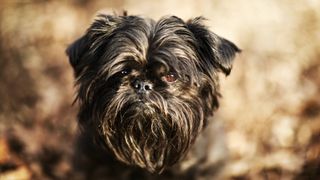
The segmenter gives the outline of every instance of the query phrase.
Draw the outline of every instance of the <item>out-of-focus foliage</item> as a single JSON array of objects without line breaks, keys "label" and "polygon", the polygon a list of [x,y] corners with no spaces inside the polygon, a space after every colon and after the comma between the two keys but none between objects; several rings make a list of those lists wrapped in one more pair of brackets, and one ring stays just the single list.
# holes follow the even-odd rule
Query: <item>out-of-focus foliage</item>
[{"label": "out-of-focus foliage", "polygon": [[77,107],[72,105],[74,95],[72,70],[64,53],[65,48],[85,31],[98,11],[110,13],[128,10],[129,14],[139,14],[157,19],[163,15],[172,14],[186,19],[202,15],[208,19],[207,23],[214,32],[236,43],[244,51],[235,61],[233,70],[229,78],[222,77],[222,92],[221,107],[216,114],[215,121],[221,121],[226,132],[226,137],[229,153],[229,160],[221,173],[224,178],[279,179],[313,179],[320,178],[320,25],[320,2],[315,0],[295,1],[284,0],[256,1],[235,0],[231,1],[205,0],[195,1],[191,0],[179,1],[162,0],[150,1],[118,0],[111,1],[87,0],[59,1],[29,0],[2,0],[0,7],[0,179],[7,179],[11,177],[34,178],[64,178],[72,176],[70,158],[74,137],[77,131],[76,118]]}]

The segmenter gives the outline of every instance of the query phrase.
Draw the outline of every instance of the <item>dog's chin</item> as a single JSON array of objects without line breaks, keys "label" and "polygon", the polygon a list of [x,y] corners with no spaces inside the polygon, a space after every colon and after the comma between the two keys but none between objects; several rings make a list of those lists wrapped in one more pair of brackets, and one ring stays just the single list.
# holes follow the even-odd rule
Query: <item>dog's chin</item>
[{"label": "dog's chin", "polygon": [[138,166],[152,172],[159,173],[167,167],[172,165],[184,157],[193,141],[192,137],[196,135],[182,123],[190,121],[186,119],[175,119],[156,106],[149,103],[143,99],[137,99],[131,102],[128,102],[117,112],[115,116],[109,115],[104,119],[101,132],[108,149],[112,151],[118,160],[130,165]]}]

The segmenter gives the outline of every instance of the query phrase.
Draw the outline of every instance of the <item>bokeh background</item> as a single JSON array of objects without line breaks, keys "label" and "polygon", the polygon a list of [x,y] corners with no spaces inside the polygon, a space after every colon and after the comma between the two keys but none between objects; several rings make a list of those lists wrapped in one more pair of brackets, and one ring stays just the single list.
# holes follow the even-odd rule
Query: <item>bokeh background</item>
[{"label": "bokeh background", "polygon": [[186,20],[193,17],[202,16],[208,19],[206,23],[212,31],[236,43],[243,51],[236,59],[230,77],[221,76],[222,92],[221,107],[216,114],[215,121],[220,121],[225,132],[229,158],[221,173],[225,179],[320,179],[320,28],[320,1],[316,0],[293,1],[289,0],[250,1],[244,0],[221,1],[217,0],[184,0],[179,1],[163,0],[145,1],[123,0],[72,0],[68,1],[40,0],[0,0],[0,179],[64,179],[72,174],[70,159],[77,130],[76,119],[77,105],[72,105],[74,97],[73,74],[64,51],[69,44],[84,33],[98,12],[115,13],[121,14],[124,9],[130,14],[147,16],[156,19],[169,14],[176,15]]}]

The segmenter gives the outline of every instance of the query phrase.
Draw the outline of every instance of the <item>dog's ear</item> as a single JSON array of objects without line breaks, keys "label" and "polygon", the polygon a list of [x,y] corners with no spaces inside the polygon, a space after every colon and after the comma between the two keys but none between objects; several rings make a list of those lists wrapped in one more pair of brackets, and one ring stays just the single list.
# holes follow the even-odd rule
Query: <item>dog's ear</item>
[{"label": "dog's ear", "polygon": [[[202,22],[205,18],[199,17],[194,19],[190,20],[186,23],[188,28],[194,35],[194,36],[198,42],[199,52],[202,59],[202,69],[212,71],[213,68],[221,70],[225,75],[229,75],[231,71],[234,58],[236,53],[241,52],[241,50],[233,43],[217,35],[212,32],[205,26],[204,26]],[[211,74],[210,72],[207,73]]]},{"label": "dog's ear", "polygon": [[75,76],[78,76],[81,71],[82,68],[78,67],[81,66],[79,62],[81,62],[80,61],[84,55],[88,50],[90,46],[86,35],[85,35],[74,42],[66,49],[66,53],[68,56],[69,57],[69,61],[74,70],[75,74]]},{"label": "dog's ear", "polygon": [[75,73],[76,78],[83,70],[83,69],[91,63],[91,61],[97,60],[98,56],[99,56],[99,52],[98,52],[101,47],[102,43],[108,41],[106,40],[118,26],[122,20],[122,16],[100,14],[92,24],[83,36],[74,42],[66,49],[66,53],[69,58],[69,61],[73,68]]}]

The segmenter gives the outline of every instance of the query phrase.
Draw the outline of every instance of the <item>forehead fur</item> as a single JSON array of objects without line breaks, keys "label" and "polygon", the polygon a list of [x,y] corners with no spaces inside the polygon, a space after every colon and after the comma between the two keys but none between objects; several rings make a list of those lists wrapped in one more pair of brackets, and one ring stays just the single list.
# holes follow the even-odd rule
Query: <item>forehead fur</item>
[{"label": "forehead fur", "polygon": [[92,44],[90,48],[93,54],[101,54],[99,62],[103,62],[104,71],[112,71],[116,69],[121,69],[127,61],[135,61],[140,65],[145,66],[151,63],[158,62],[177,71],[186,71],[191,70],[189,73],[195,72],[196,67],[198,62],[196,48],[197,50],[197,44],[196,40],[183,21],[179,18],[173,16],[165,17],[156,22],[150,19],[134,16],[128,16],[112,17],[100,16],[93,24],[89,30],[90,37],[98,36]]}]

